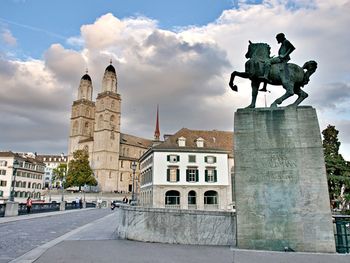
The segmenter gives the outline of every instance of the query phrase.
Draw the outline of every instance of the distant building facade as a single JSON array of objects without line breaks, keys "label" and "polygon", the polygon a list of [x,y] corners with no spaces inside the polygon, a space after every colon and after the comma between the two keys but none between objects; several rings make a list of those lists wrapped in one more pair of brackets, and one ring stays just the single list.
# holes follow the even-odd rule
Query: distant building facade
[{"label": "distant building facade", "polygon": [[[71,112],[70,129],[68,151],[68,161],[73,158],[73,152],[79,149],[86,149],[89,153],[89,161],[100,190],[104,192],[120,192],[127,193],[131,191],[132,185],[132,173],[131,164],[134,160],[138,165],[138,160],[147,149],[152,145],[152,141],[147,139],[121,133],[120,125],[121,115],[121,96],[117,92],[117,76],[115,68],[110,64],[105,70],[100,91],[97,96],[96,101],[92,101],[93,88],[91,78],[87,73],[81,78],[80,84],[78,90],[78,98],[73,103]],[[138,185],[139,168],[136,169],[136,184]]]},{"label": "distant building facade", "polygon": [[[25,202],[26,198],[30,197],[35,200],[40,200],[42,193],[44,179],[45,164],[34,154],[14,153],[10,151],[5,152],[0,152],[0,202],[6,202],[10,197],[13,184],[14,186],[14,197],[15,201],[20,202]],[[16,177],[14,174],[13,164],[16,159],[20,165],[16,171]]]},{"label": "distant building facade", "polygon": [[206,131],[190,130],[185,128],[180,130],[175,134],[167,137],[164,142],[160,142],[148,150],[140,159],[141,176],[139,203],[144,206],[163,208],[198,209],[201,210],[232,210],[232,181],[234,161],[233,160],[233,133],[221,131]]},{"label": "distant building facade", "polygon": [[57,168],[60,164],[65,163],[67,164],[67,158],[68,157],[63,154],[59,155],[38,155],[37,157],[45,163],[44,184],[43,188],[60,188],[62,182],[59,180],[53,180],[54,176],[53,172],[55,168]]}]

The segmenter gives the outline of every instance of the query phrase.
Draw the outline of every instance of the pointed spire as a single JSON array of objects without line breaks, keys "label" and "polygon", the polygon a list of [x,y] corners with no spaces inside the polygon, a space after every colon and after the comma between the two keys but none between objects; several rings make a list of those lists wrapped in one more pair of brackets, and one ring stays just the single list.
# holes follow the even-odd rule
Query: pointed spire
[{"label": "pointed spire", "polygon": [[156,122],[156,126],[154,135],[154,139],[155,141],[159,141],[160,137],[159,121],[159,105],[157,105],[157,111]]},{"label": "pointed spire", "polygon": [[88,68],[86,68],[86,74],[88,74]]},{"label": "pointed spire", "polygon": [[112,58],[110,58],[110,65],[112,65]]}]

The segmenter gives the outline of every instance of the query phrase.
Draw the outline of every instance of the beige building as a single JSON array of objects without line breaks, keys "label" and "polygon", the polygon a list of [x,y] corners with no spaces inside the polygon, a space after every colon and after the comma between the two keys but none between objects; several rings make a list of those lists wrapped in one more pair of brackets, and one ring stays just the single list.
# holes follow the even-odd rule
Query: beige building
[{"label": "beige building", "polygon": [[[99,190],[106,192],[120,192],[127,193],[132,191],[132,173],[131,164],[134,160],[138,164],[138,158],[151,146],[152,141],[147,139],[121,133],[120,125],[121,115],[121,95],[118,93],[117,76],[115,68],[110,64],[105,70],[101,85],[101,89],[97,96],[96,101],[92,101],[93,88],[91,78],[87,73],[81,79],[78,91],[78,96],[77,100],[73,102],[71,113],[70,130],[68,152],[68,161],[72,158],[73,152],[79,149],[85,149],[89,152],[90,164],[93,170],[98,183]],[[138,184],[139,164],[137,167],[135,177],[137,186]]]},{"label": "beige building", "polygon": [[[4,202],[8,200],[10,196],[12,189],[14,190],[14,200],[18,202],[25,202],[27,197],[30,197],[34,200],[40,200],[42,193],[44,172],[45,168],[45,164],[34,154],[30,153],[14,153],[10,151],[5,152],[0,152],[0,202]],[[13,166],[15,159],[18,163],[18,167],[15,174]]]}]

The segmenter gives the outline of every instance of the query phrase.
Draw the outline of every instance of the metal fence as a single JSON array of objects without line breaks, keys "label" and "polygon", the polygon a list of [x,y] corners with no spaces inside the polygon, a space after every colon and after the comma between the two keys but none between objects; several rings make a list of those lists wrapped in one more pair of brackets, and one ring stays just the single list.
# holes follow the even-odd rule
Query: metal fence
[{"label": "metal fence", "polygon": [[339,253],[350,253],[350,216],[340,215],[335,215],[333,216],[334,220],[334,228],[336,247],[336,251]]},{"label": "metal fence", "polygon": [[[59,211],[60,209],[60,204],[58,203],[53,202],[51,203],[33,203],[31,209],[30,208],[30,213],[42,213],[46,212]],[[28,213],[27,210],[26,204],[24,203],[20,203],[18,209],[18,215],[23,215]]]}]

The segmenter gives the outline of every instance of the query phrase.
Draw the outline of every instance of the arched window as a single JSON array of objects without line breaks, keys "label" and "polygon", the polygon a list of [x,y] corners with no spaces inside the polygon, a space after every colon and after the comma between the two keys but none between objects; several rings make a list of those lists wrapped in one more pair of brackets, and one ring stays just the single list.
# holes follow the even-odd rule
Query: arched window
[{"label": "arched window", "polygon": [[171,191],[167,191],[165,195],[165,207],[178,208],[180,208],[180,193],[178,191],[174,190],[169,190]]},{"label": "arched window", "polygon": [[103,128],[103,115],[101,115],[103,114],[99,115],[98,122],[98,126],[99,128]]},{"label": "arched window", "polygon": [[188,194],[188,205],[196,205],[196,192],[192,190],[192,192],[191,190]]},{"label": "arched window", "polygon": [[111,125],[113,125],[114,127],[115,116],[113,115],[111,115],[110,120]]},{"label": "arched window", "polygon": [[75,121],[73,125],[73,135],[77,135],[78,133],[78,121]]},{"label": "arched window", "polygon": [[84,129],[83,134],[89,136],[90,134],[90,126],[88,122],[85,122],[84,127]]},{"label": "arched window", "polygon": [[216,191],[210,190],[212,191],[206,191],[204,194],[204,205],[206,209],[217,209],[218,207],[218,193]]}]

